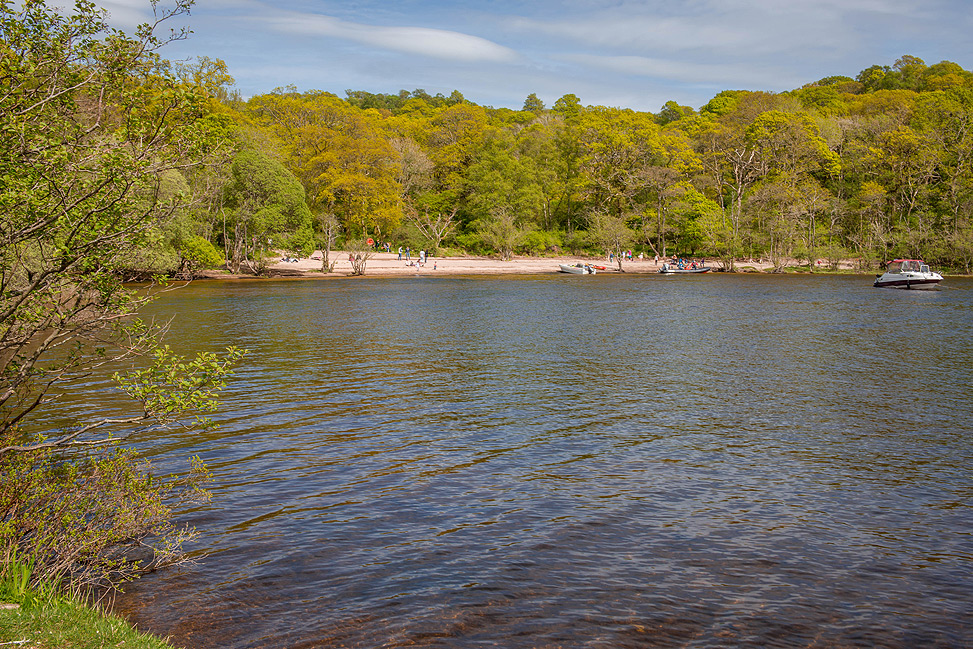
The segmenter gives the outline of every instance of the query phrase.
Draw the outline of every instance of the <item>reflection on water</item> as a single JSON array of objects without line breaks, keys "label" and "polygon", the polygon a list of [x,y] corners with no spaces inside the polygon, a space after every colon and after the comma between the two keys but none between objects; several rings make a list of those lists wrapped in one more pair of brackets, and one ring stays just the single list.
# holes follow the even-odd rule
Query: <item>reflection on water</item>
[{"label": "reflection on water", "polygon": [[170,431],[151,441],[150,455],[161,468],[177,467],[190,454],[200,454],[216,475],[213,503],[183,515],[204,532],[194,570],[159,572],[130,587],[117,605],[140,625],[188,647],[397,647],[944,646],[973,646],[973,479],[973,372],[973,281],[951,279],[936,293],[873,290],[867,278],[730,276],[622,277],[606,274],[590,277],[416,278],[198,284],[169,295],[154,307],[159,314],[178,314],[171,338],[187,351],[241,345],[253,351],[227,391],[220,430],[199,434]]}]

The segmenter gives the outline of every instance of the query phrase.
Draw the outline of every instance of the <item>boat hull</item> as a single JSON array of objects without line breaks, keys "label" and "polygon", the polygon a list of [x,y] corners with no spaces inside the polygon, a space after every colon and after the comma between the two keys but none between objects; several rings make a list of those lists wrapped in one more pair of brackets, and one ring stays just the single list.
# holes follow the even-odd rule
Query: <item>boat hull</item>
[{"label": "boat hull", "polygon": [[883,288],[890,288],[910,290],[927,290],[936,288],[943,278],[939,273],[932,271],[922,259],[897,259],[889,263],[886,271],[875,279],[873,286]]},{"label": "boat hull", "polygon": [[668,275],[681,274],[697,274],[710,272],[712,270],[709,268],[683,269],[677,269],[669,268],[667,269],[660,269],[659,273]]},{"label": "boat hull", "polygon": [[595,274],[596,270],[590,266],[577,266],[560,264],[560,272],[571,274]]},{"label": "boat hull", "polygon": [[874,286],[882,288],[889,288],[909,290],[929,290],[937,288],[942,278],[884,278],[884,276],[875,281]]}]

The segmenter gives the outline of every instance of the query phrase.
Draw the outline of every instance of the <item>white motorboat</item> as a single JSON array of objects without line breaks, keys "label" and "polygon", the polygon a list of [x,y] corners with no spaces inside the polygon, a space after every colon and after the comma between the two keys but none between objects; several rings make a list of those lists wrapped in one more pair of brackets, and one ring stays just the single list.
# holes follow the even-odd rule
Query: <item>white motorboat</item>
[{"label": "white motorboat", "polygon": [[595,274],[596,270],[592,265],[578,263],[573,265],[560,264],[560,272],[575,274]]},{"label": "white motorboat", "polygon": [[875,278],[874,287],[882,287],[904,289],[934,289],[944,278],[938,273],[931,271],[928,265],[921,260],[911,259],[897,259],[888,263],[886,272]]}]

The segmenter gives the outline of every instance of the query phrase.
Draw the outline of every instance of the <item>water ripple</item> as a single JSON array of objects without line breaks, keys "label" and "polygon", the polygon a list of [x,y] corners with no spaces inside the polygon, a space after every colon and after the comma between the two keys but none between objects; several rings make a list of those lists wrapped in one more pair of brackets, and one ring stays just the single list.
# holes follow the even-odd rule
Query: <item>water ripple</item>
[{"label": "water ripple", "polygon": [[176,322],[172,335],[194,349],[237,344],[253,350],[228,392],[218,432],[161,434],[149,450],[162,468],[198,452],[216,474],[213,504],[183,512],[202,531],[205,556],[193,572],[160,572],[131,587],[118,603],[140,625],[196,647],[446,647],[973,646],[972,428],[968,414],[973,408],[973,281],[949,278],[949,289],[921,295],[873,289],[859,277],[706,277],[678,278],[596,276],[580,283],[553,276],[512,278],[368,279],[357,282],[221,283],[195,286],[166,296],[159,313],[194,313],[192,323]]}]

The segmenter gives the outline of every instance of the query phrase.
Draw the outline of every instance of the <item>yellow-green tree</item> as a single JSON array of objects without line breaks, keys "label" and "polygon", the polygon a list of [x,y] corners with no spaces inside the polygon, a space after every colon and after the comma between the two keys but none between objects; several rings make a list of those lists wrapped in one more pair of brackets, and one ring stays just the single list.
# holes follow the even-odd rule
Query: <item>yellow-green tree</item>
[{"label": "yellow-green tree", "polygon": [[466,173],[469,167],[477,158],[481,150],[488,121],[485,109],[472,104],[460,103],[442,110],[429,122],[429,132],[426,141],[434,167],[434,173],[437,184],[441,189],[461,192],[466,183]]},{"label": "yellow-green tree", "polygon": [[374,109],[360,110],[329,93],[317,92],[303,93],[280,91],[253,98],[248,104],[248,110],[259,123],[269,128],[277,135],[287,165],[306,188],[310,208],[315,214],[331,213],[339,218],[349,236],[372,234],[379,236],[387,235],[397,227],[401,217],[400,200],[401,189],[397,181],[398,159],[382,126],[380,113]]},{"label": "yellow-green tree", "polygon": [[661,157],[663,150],[660,138],[660,129],[650,114],[612,108],[596,107],[587,109],[581,113],[583,160],[582,166],[586,182],[586,193],[593,209],[621,217],[633,212],[639,194],[646,186],[641,178],[645,170]]},{"label": "yellow-green tree", "polygon": [[805,216],[811,221],[810,230],[815,231],[814,221],[818,208],[806,208],[806,197],[818,194],[822,191],[818,180],[836,174],[840,169],[840,159],[829,148],[812,120],[804,113],[791,113],[775,110],[760,114],[745,132],[745,143],[754,150],[764,187],[762,204],[765,208],[768,239],[772,257],[776,262],[792,255],[800,237],[800,220]]}]

